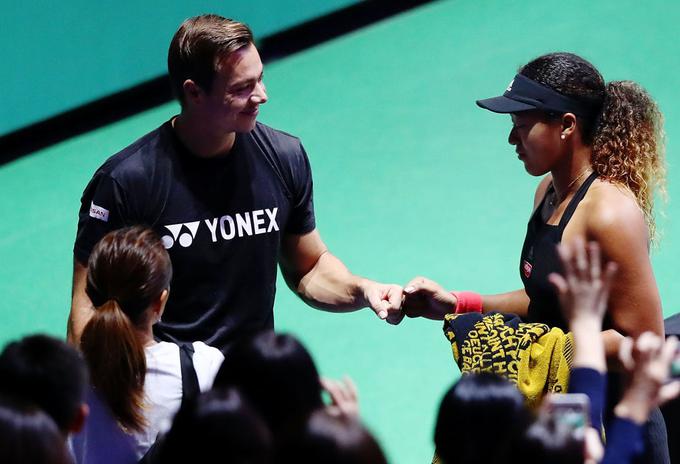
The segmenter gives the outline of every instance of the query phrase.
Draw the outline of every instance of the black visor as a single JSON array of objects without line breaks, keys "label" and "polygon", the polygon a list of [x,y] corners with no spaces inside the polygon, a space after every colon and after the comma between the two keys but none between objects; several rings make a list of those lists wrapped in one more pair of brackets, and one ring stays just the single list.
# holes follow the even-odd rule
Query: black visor
[{"label": "black visor", "polygon": [[588,117],[597,113],[598,109],[593,104],[581,101],[565,96],[518,73],[511,82],[502,96],[495,97],[476,101],[477,105],[485,109],[498,113],[514,113],[537,109],[548,112],[565,113],[572,113],[578,116]]}]

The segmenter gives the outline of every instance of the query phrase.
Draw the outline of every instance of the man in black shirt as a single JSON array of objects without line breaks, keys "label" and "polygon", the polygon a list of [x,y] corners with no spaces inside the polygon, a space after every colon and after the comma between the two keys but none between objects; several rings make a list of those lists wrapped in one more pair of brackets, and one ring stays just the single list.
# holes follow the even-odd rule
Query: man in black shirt
[{"label": "man in black shirt", "polygon": [[181,113],[112,157],[97,170],[83,194],[74,253],[74,286],[68,329],[69,339],[76,344],[94,308],[85,293],[88,256],[98,240],[111,230],[134,224],[147,224],[160,235],[171,257],[174,270],[171,295],[162,321],[154,326],[159,339],[181,342],[201,340],[226,351],[237,338],[273,326],[273,307],[278,263],[289,287],[310,305],[332,311],[350,311],[369,305],[380,318],[396,324],[401,318],[401,286],[382,284],[351,274],[338,258],[329,253],[315,227],[310,164],[299,139],[256,122],[259,106],[267,101],[262,64],[250,30],[243,24],[211,14],[188,19],[180,27],[170,45],[168,64],[170,76],[181,104]]}]

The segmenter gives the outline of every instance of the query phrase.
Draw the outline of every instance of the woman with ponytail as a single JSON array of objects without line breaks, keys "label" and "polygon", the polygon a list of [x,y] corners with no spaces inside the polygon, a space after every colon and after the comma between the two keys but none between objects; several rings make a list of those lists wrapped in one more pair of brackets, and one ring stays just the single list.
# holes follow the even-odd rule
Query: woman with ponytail
[{"label": "woman with ponytail", "polygon": [[663,336],[662,307],[649,256],[650,245],[656,236],[653,208],[655,193],[665,194],[665,169],[662,116],[652,97],[638,84],[628,81],[606,83],[594,65],[572,53],[551,53],[536,58],[521,68],[502,96],[477,101],[477,106],[498,113],[511,114],[512,126],[508,139],[529,175],[543,177],[537,188],[519,264],[519,272],[524,285],[522,289],[496,295],[482,295],[472,292],[450,292],[429,279],[418,277],[405,286],[404,311],[411,317],[421,316],[441,320],[449,313],[482,312],[516,313],[523,320],[568,330],[550,274],[561,272],[556,247],[559,242],[569,243],[578,238],[599,243],[604,261],[615,263],[617,267],[607,305],[603,335],[610,361],[615,359],[622,334],[635,337],[647,331]]},{"label": "woman with ponytail", "polygon": [[568,53],[551,53],[535,59],[522,67],[502,96],[476,101],[480,107],[499,113],[509,113],[513,124],[508,139],[529,174],[543,177],[537,188],[519,268],[524,288],[508,293],[484,296],[470,292],[449,292],[426,278],[414,278],[405,288],[407,296],[404,305],[407,315],[441,319],[449,312],[492,311],[517,314],[529,322],[540,322],[567,330],[567,324],[561,312],[556,291],[549,279],[549,274],[561,270],[555,246],[561,242],[570,242],[579,237],[598,242],[605,260],[615,262],[618,268],[609,297],[605,327],[624,335],[636,336],[646,331],[663,334],[661,302],[650,262],[649,249],[655,235],[653,208],[655,192],[665,193],[665,165],[661,115],[655,102],[643,88],[629,80],[606,84],[594,66],[579,56]]},{"label": "woman with ponytail", "polygon": [[[160,239],[148,228],[132,227],[110,232],[96,245],[89,259],[86,291],[95,308],[93,315],[84,329],[80,345],[90,370],[92,387],[97,396],[108,408],[121,430],[132,436],[138,457],[143,456],[179,408],[183,396],[182,369],[180,361],[180,347],[172,343],[155,341],[152,327],[161,317],[170,292],[172,269],[170,259]],[[201,342],[194,342],[192,360],[200,390],[209,389],[224,358],[220,351]]]}]

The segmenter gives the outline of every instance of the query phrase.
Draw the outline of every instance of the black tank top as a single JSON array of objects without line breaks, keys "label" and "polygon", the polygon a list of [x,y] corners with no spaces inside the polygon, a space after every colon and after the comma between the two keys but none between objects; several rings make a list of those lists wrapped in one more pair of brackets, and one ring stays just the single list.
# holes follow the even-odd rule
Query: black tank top
[{"label": "black tank top", "polygon": [[579,188],[570,201],[558,225],[551,225],[544,222],[541,213],[544,209],[546,200],[555,189],[551,183],[543,199],[530,218],[520,260],[520,274],[526,292],[530,299],[527,321],[544,323],[551,327],[558,327],[566,331],[568,330],[567,324],[561,312],[558,297],[552,285],[548,280],[548,275],[553,272],[561,272],[561,266],[556,249],[556,245],[561,242],[564,230],[580,202],[584,197],[589,187],[597,177],[597,173],[592,173]]},{"label": "black tank top", "polygon": [[[556,250],[556,245],[561,242],[563,232],[568,222],[593,181],[598,177],[594,172],[584,182],[571,200],[557,226],[547,224],[542,220],[541,213],[547,198],[554,189],[550,184],[545,196],[532,215],[528,225],[520,263],[520,273],[526,292],[530,299],[528,311],[528,321],[544,323],[551,327],[558,327],[566,332],[568,327],[560,309],[558,298],[547,277],[552,272],[561,272],[561,266]],[[645,429],[644,438],[646,451],[639,462],[669,462],[668,458],[656,459],[651,456],[668,456],[665,434],[658,432],[663,426],[663,419],[657,406]],[[612,412],[622,395],[622,378],[620,374],[609,372],[607,383],[607,403],[605,421],[610,418]],[[606,315],[602,325],[605,330],[612,327],[611,319]]]}]

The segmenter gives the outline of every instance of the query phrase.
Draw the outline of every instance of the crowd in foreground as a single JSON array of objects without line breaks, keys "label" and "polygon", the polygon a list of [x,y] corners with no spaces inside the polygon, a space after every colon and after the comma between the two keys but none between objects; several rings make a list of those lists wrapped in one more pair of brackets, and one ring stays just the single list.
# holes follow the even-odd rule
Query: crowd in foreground
[{"label": "crowd in foreground", "polygon": [[[310,353],[294,336],[266,331],[238,342],[226,356],[201,342],[181,346],[154,340],[150,328],[162,315],[173,271],[164,246],[150,230],[134,227],[111,232],[94,249],[88,267],[88,294],[106,308],[87,323],[79,350],[47,335],[32,335],[7,345],[0,356],[0,459],[2,463],[172,463],[221,461],[239,463],[387,463],[384,450],[360,420],[356,389],[351,380],[336,381],[321,378]],[[627,377],[625,391],[609,418],[605,409],[607,373],[604,342],[600,335],[608,294],[617,267],[613,262],[602,268],[599,246],[576,240],[572,246],[559,245],[564,274],[552,276],[575,345],[568,394],[547,395],[538,411],[530,409],[515,384],[493,373],[465,373],[443,397],[434,431],[435,461],[447,463],[546,462],[583,463],[633,463],[643,450],[642,430],[653,408],[680,395],[680,382],[669,380],[679,344],[674,337],[665,340],[649,332],[623,342],[618,369]]]},{"label": "crowd in foreground", "polygon": [[[262,61],[247,25],[212,13],[189,18],[178,27],[168,49],[168,72],[181,112],[108,159],[96,170],[83,193],[74,248],[73,291],[67,338],[82,354],[89,381],[73,397],[76,412],[67,421],[69,453],[79,462],[153,462],[209,460],[198,455],[216,445],[225,460],[300,462],[309,459],[350,462],[353,449],[371,463],[385,460],[376,443],[359,426],[351,384],[320,381],[309,355],[297,342],[271,333],[277,275],[308,305],[340,313],[368,307],[382,320],[396,325],[406,316],[441,320],[463,378],[443,403],[434,460],[451,462],[631,461],[665,464],[669,461],[667,435],[657,403],[678,393],[676,384],[665,385],[674,342],[663,342],[663,311],[650,260],[650,242],[655,241],[654,196],[665,188],[665,157],[662,114],[652,96],[633,81],[607,81],[591,62],[570,52],[544,54],[523,65],[501,96],[476,101],[478,106],[511,118],[508,140],[528,174],[539,177],[519,265],[522,288],[498,294],[453,291],[429,279],[417,276],[404,287],[355,275],[328,249],[316,227],[311,164],[300,139],[256,121],[260,106],[268,101]],[[218,404],[241,405],[236,419],[215,427],[209,422],[225,418]],[[42,380],[25,383],[14,391],[54,391]],[[121,228],[137,224],[149,225],[154,231]],[[321,388],[330,390],[331,405],[322,401]],[[576,247],[557,255],[560,242]],[[587,250],[579,236],[598,242]],[[318,410],[331,416],[318,420]],[[59,352],[50,347],[35,352]]]}]

